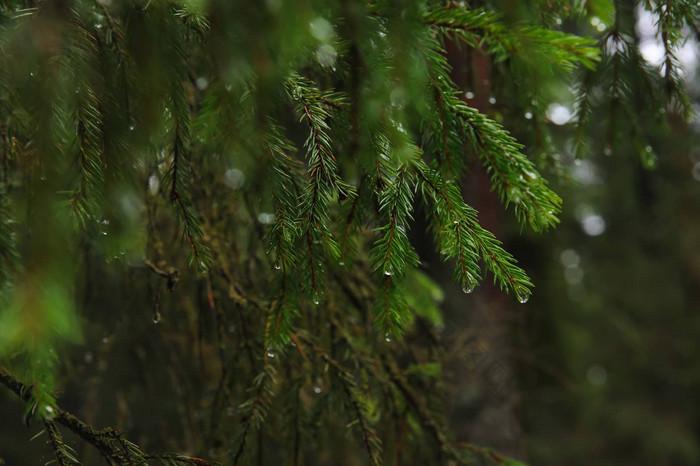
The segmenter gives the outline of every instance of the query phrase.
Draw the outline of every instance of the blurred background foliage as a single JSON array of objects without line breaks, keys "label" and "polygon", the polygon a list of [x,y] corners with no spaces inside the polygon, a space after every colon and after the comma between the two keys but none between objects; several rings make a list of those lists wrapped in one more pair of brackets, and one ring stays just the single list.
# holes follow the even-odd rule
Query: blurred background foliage
[{"label": "blurred background foliage", "polygon": [[[0,9],[1,200],[0,207],[0,360],[5,368],[34,389],[23,403],[7,389],[0,397],[0,464],[18,465],[42,462],[112,464],[198,464],[196,457],[228,464],[532,464],[691,465],[700,462],[697,348],[700,301],[700,81],[698,77],[698,3],[691,1],[554,0],[446,2],[391,0],[371,2],[323,1],[4,0]],[[491,248],[508,267],[501,276],[488,257],[459,243],[460,226],[492,231],[506,249]],[[95,445],[61,422],[63,408],[96,428],[114,427],[133,443],[119,443],[103,431]],[[400,237],[398,253],[381,239]],[[464,204],[456,218],[449,200]],[[472,241],[492,241],[486,231]]]}]

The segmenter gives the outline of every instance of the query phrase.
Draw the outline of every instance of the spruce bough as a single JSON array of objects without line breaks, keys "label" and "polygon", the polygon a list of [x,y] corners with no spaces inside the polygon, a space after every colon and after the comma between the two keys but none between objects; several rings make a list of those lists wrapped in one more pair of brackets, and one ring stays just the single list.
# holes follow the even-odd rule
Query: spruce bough
[{"label": "spruce bough", "polygon": [[[320,429],[323,425],[348,430],[370,464],[468,463],[475,455],[493,463],[518,464],[493,451],[452,439],[440,402],[439,364],[429,358],[401,366],[413,349],[402,334],[432,334],[441,321],[438,303],[441,292],[424,272],[411,238],[414,224],[427,224],[440,255],[454,267],[453,280],[468,294],[489,275],[501,290],[526,303],[534,284],[461,194],[476,164],[484,167],[496,196],[523,226],[540,232],[556,226],[562,202],[498,114],[490,116],[468,104],[463,86],[453,82],[447,49],[457,47],[487,58],[492,73],[519,83],[517,99],[526,100],[545,134],[546,84],[577,82],[576,148],[584,156],[589,122],[599,103],[592,101],[591,90],[597,83],[611,83],[612,95],[609,144],[616,144],[617,124],[628,124],[645,166],[653,166],[653,151],[636,129],[631,86],[620,77],[620,68],[639,68],[658,106],[690,115],[676,53],[682,42],[681,27],[697,25],[698,7],[691,2],[642,3],[657,14],[666,57],[662,75],[645,64],[629,35],[633,13],[628,5],[598,1],[577,8],[564,2],[529,3],[504,15],[486,5],[434,1],[318,2],[268,2],[254,7],[236,1],[75,1],[4,2],[0,10],[0,94],[3,138],[0,213],[0,356],[5,366],[25,374],[26,385],[2,368],[0,381],[27,403],[26,421],[39,417],[60,465],[78,463],[75,453],[62,439],[58,424],[79,434],[111,464],[211,464],[195,456],[147,454],[112,428],[97,432],[57,406],[55,395],[60,356],[68,343],[80,341],[84,320],[112,335],[117,324],[90,311],[95,299],[81,298],[78,292],[98,294],[104,287],[91,288],[90,274],[98,270],[112,277],[138,276],[127,326],[149,325],[134,315],[153,315],[174,339],[196,336],[199,353],[211,356],[195,370],[207,427],[187,448],[225,463],[252,464],[269,441],[284,445],[280,458],[297,465],[344,440]],[[591,14],[606,15],[607,29],[595,39],[581,26]],[[383,444],[397,426],[406,440]],[[207,317],[209,324],[192,324],[193,309]],[[583,35],[561,32],[562,21]],[[187,342],[172,343],[187,354]],[[539,147],[548,165],[549,148]],[[165,285],[175,299],[159,293]]]}]

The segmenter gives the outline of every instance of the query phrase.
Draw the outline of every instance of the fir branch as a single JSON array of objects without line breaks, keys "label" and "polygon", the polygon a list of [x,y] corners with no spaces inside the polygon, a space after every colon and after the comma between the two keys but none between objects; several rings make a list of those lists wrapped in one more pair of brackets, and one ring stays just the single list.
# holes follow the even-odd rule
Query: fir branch
[{"label": "fir branch", "polygon": [[442,179],[438,172],[431,170],[424,164],[419,164],[419,176],[423,182],[422,186],[424,195],[433,206],[434,219],[439,223],[435,225],[439,246],[442,254],[449,259],[455,259],[457,263],[453,279],[459,282],[465,292],[471,292],[480,277],[477,261],[477,250],[488,269],[493,273],[494,281],[498,283],[500,288],[514,292],[521,302],[528,301],[532,284],[524,271],[518,267],[513,256],[502,248],[500,243],[492,233],[482,227],[478,222],[477,211],[465,203],[457,186]]},{"label": "fir branch", "polygon": [[378,196],[379,214],[385,223],[374,231],[380,234],[370,251],[370,260],[374,271],[383,274],[384,286],[378,290],[376,323],[378,328],[385,333],[398,334],[401,330],[402,324],[407,318],[408,309],[402,296],[397,287],[399,281],[404,277],[407,267],[419,265],[419,258],[409,240],[407,233],[408,223],[413,220],[412,214],[413,206],[413,183],[412,176],[409,172],[409,162],[400,162],[384,134],[378,134],[375,138],[375,148],[377,152],[378,180]]},{"label": "fir branch", "polygon": [[591,90],[593,83],[593,70],[586,70],[583,74],[582,78],[577,85],[575,89],[576,100],[574,118],[576,130],[574,141],[575,149],[577,158],[581,158],[588,153],[587,141],[585,136],[591,113]]},{"label": "fir branch", "polygon": [[16,241],[15,222],[11,215],[9,199],[2,184],[0,184],[0,295],[1,297],[7,287],[14,280],[21,268],[20,257],[17,247]]},{"label": "fir branch", "polygon": [[294,284],[290,278],[294,273],[298,263],[297,240],[297,227],[299,220],[296,179],[299,166],[288,154],[296,149],[283,135],[282,129],[272,121],[267,121],[264,130],[264,137],[270,160],[273,186],[273,202],[275,210],[275,221],[266,236],[268,252],[275,251],[274,271],[278,276],[279,292],[278,299],[271,305],[266,326],[265,339],[267,347],[282,347],[289,341],[293,320],[299,313]]},{"label": "fir branch", "polygon": [[497,192],[500,200],[507,206],[512,203],[515,207],[516,216],[520,222],[528,222],[534,230],[539,231],[554,226],[558,221],[557,215],[560,209],[561,199],[547,187],[547,183],[537,172],[532,162],[521,152],[522,146],[505,130],[497,123],[464,103],[459,97],[459,93],[449,75],[449,66],[446,61],[444,49],[433,39],[426,39],[426,46],[421,49],[429,71],[432,85],[451,115],[460,121],[462,130],[477,152],[490,176],[493,187]]},{"label": "fir branch", "polygon": [[253,385],[256,394],[238,407],[242,410],[247,411],[243,424],[243,428],[239,436],[238,445],[232,459],[232,464],[237,465],[242,457],[247,443],[249,433],[251,429],[260,429],[262,426],[269,411],[272,399],[275,394],[272,388],[276,375],[276,371],[273,365],[266,361],[262,372],[254,378]]},{"label": "fir branch", "polygon": [[330,365],[335,371],[342,383],[345,393],[349,400],[353,409],[361,431],[364,445],[366,449],[372,465],[377,466],[381,465],[381,441],[375,432],[370,426],[367,417],[368,407],[364,401],[365,395],[360,393],[357,384],[351,374],[347,371],[336,361],[323,352],[321,359]]},{"label": "fir branch", "polygon": [[380,358],[383,366],[391,382],[399,391],[407,402],[418,416],[421,422],[434,438],[442,453],[447,456],[458,462],[464,463],[464,460],[451,443],[444,431],[444,427],[439,424],[430,412],[424,400],[416,394],[414,390],[406,379],[401,373],[394,360],[388,355],[381,353]]},{"label": "fir branch", "polygon": [[[165,188],[170,190],[169,197],[174,207],[178,220],[183,228],[183,237],[187,239],[191,249],[190,264],[196,264],[199,269],[203,271],[207,270],[211,262],[209,251],[203,240],[203,234],[200,221],[191,198],[192,178],[191,168],[186,158],[190,135],[190,111],[185,94],[184,85],[188,75],[186,64],[187,55],[185,51],[185,45],[182,36],[178,35],[177,39],[168,44],[167,53],[170,60],[168,98],[172,114],[171,123],[173,127],[172,160],[165,181]],[[170,25],[179,32],[182,25]]]},{"label": "fir branch", "polygon": [[206,270],[211,262],[208,249],[203,242],[203,234],[198,216],[189,196],[189,189],[190,183],[186,180],[188,169],[184,155],[183,129],[178,121],[175,125],[175,136],[173,146],[173,156],[166,180],[166,187],[170,188],[169,198],[175,209],[177,217],[183,228],[183,235],[189,243],[191,250],[190,264],[196,263],[201,269]]},{"label": "fir branch", "polygon": [[[59,432],[55,427],[54,423],[58,423],[71,430],[85,441],[97,449],[110,464],[115,463],[121,466],[146,465],[148,459],[174,458],[177,462],[170,464],[184,464],[211,465],[215,464],[198,458],[194,458],[181,455],[150,455],[142,453],[139,447],[123,438],[121,433],[111,428],[96,430],[68,412],[55,405],[51,410],[51,417],[45,419],[45,426],[60,464],[79,464],[78,460],[74,458],[73,452],[68,451],[68,447],[63,443]],[[4,367],[0,366],[0,383],[10,390],[23,401],[30,402],[33,396],[34,387],[26,385],[15,377]]]},{"label": "fir branch", "polygon": [[451,2],[446,6],[434,9],[424,15],[424,21],[437,30],[473,48],[483,49],[498,61],[514,58],[520,59],[526,63],[548,63],[567,71],[580,64],[592,69],[599,58],[599,51],[593,40],[553,30],[524,25],[508,25],[503,22],[500,15],[483,9],[470,10],[466,5]]},{"label": "fir branch", "polygon": [[144,455],[143,458],[147,460],[159,460],[163,465],[174,466],[191,465],[198,466],[215,466],[219,464],[198,458],[174,454],[167,455],[163,454],[160,455]]},{"label": "fir branch", "polygon": [[344,392],[348,400],[360,429],[364,446],[370,459],[372,465],[377,466],[381,465],[381,460],[382,442],[370,424],[368,417],[368,413],[369,409],[366,400],[367,394],[361,392],[354,376],[338,361],[324,351],[310,338],[306,336],[300,336],[314,351],[318,357],[328,365],[338,377]]},{"label": "fir branch", "polygon": [[355,196],[355,191],[351,186],[341,180],[336,160],[331,146],[330,125],[331,116],[329,102],[339,105],[343,104],[343,98],[338,94],[321,92],[312,82],[294,73],[287,81],[287,91],[291,100],[297,104],[297,111],[300,115],[300,120],[305,121],[309,129],[309,134],[306,141],[308,171],[310,180],[303,191],[300,209],[300,227],[308,249],[307,267],[309,291],[315,303],[319,302],[325,292],[322,280],[323,271],[322,256],[337,262],[340,255],[340,248],[330,229],[329,201],[336,193],[340,201]]},{"label": "fir branch", "polygon": [[662,0],[655,3],[654,11],[659,17],[658,25],[664,49],[663,75],[665,82],[665,90],[673,105],[680,110],[686,120],[690,118],[693,112],[688,95],[685,89],[682,67],[676,53],[686,40],[680,32],[685,23],[694,25],[700,9],[696,1],[682,0]]},{"label": "fir branch", "polygon": [[64,444],[61,434],[56,427],[53,422],[46,420],[44,422],[46,432],[48,434],[50,443],[53,449],[57,461],[60,466],[68,466],[72,464],[80,464],[78,460],[74,457],[72,453],[68,451],[68,446]]}]

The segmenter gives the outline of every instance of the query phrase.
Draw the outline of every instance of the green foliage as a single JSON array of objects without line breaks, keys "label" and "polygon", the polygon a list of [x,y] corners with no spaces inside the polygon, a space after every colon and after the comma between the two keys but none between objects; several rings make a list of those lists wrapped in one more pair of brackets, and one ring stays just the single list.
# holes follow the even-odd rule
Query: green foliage
[{"label": "green foliage", "polygon": [[[615,145],[619,124],[626,125],[646,167],[654,166],[654,154],[642,131],[632,97],[637,91],[621,70],[638,70],[651,100],[690,116],[677,53],[683,41],[682,26],[697,23],[698,6],[680,0],[665,7],[645,2],[657,15],[665,52],[663,75],[644,61],[631,34],[630,8],[617,2],[527,2],[500,10],[490,2],[383,1],[369,2],[268,1],[255,7],[234,0],[9,1],[0,8],[0,128],[2,136],[0,203],[0,359],[25,373],[32,384],[27,419],[40,413],[61,465],[77,461],[51,422],[59,408],[54,395],[59,356],[68,344],[80,342],[81,326],[110,327],[88,309],[95,270],[129,280],[134,289],[127,324],[140,329],[136,308],[173,327],[169,344],[186,354],[197,340],[202,404],[213,413],[204,439],[191,446],[233,464],[253,462],[270,438],[291,445],[285,453],[294,465],[349,435],[371,464],[469,462],[474,455],[501,459],[503,464],[518,464],[487,449],[461,448],[449,432],[441,398],[444,368],[436,360],[435,330],[445,325],[438,305],[444,295],[427,276],[417,240],[426,226],[432,232],[437,252],[453,267],[453,280],[468,294],[490,273],[497,287],[524,303],[532,295],[533,282],[497,237],[483,226],[462,190],[484,169],[496,198],[507,208],[513,206],[515,220],[539,233],[557,225],[562,204],[525,146],[517,141],[502,113],[464,100],[465,83],[455,83],[451,49],[462,48],[484,60],[496,81],[500,73],[510,77],[514,103],[536,111],[535,122],[545,126],[546,84],[567,86],[576,74],[578,143],[582,155],[588,142],[588,126],[602,106],[610,104],[608,142]],[[110,431],[90,442],[116,464],[203,464],[195,457],[147,454]],[[574,30],[593,13],[611,18],[601,37],[582,37],[559,29],[563,16]],[[606,103],[593,96],[600,85],[612,89]],[[552,145],[548,129],[540,127],[541,147]],[[399,434],[406,450],[380,439]],[[278,409],[288,397],[298,404],[298,410]],[[175,299],[160,296],[161,278]],[[413,346],[416,335],[434,343]],[[218,414],[230,407],[234,410],[227,420]],[[339,428],[334,409],[346,416]],[[183,249],[189,250],[188,269],[183,263]]]}]

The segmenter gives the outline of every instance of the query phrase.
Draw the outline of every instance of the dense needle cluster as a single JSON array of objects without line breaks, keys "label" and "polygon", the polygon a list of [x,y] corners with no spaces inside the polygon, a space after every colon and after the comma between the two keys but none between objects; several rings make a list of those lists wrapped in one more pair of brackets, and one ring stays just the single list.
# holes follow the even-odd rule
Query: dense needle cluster
[{"label": "dense needle cluster", "polygon": [[[578,146],[587,144],[586,124],[603,103],[591,93],[596,86],[610,86],[609,104],[623,113],[610,119],[610,145],[619,119],[636,129],[630,94],[634,90],[618,70],[637,66],[659,107],[688,111],[676,54],[682,42],[681,27],[697,23],[697,6],[685,1],[643,3],[657,14],[666,57],[661,75],[642,60],[629,32],[633,10],[619,2],[524,2],[517,12],[497,13],[497,2],[378,1],[364,2],[267,1],[253,7],[235,1],[151,0],[4,1],[0,9],[0,88],[2,147],[0,221],[0,358],[29,377],[30,391],[17,390],[28,403],[27,418],[41,417],[61,465],[78,462],[57,431],[53,380],[62,343],[77,340],[81,323],[91,315],[76,294],[98,257],[101,270],[141,270],[146,263],[157,275],[140,305],[153,308],[154,323],[164,314],[157,280],[165,277],[180,303],[171,303],[171,319],[192,307],[206,311],[214,323],[203,342],[218,369],[202,369],[202,383],[213,395],[203,396],[201,405],[212,410],[205,437],[190,447],[230,464],[252,461],[267,438],[281,442],[292,464],[302,464],[305,450],[320,450],[340,440],[320,428],[324,414],[339,408],[343,421],[356,435],[371,464],[409,464],[410,460],[467,462],[474,454],[495,462],[517,464],[487,449],[454,443],[442,415],[433,360],[414,361],[408,369],[402,365],[408,354],[386,344],[421,326],[429,334],[440,319],[436,303],[441,293],[424,273],[411,237],[415,224],[428,226],[440,255],[454,267],[453,280],[468,294],[489,275],[500,289],[526,303],[534,285],[494,234],[480,225],[478,213],[465,199],[462,189],[476,165],[483,165],[496,196],[521,224],[539,232],[557,225],[561,201],[498,115],[488,115],[468,104],[463,87],[454,83],[447,49],[463,48],[487,58],[494,70],[519,82],[541,121],[545,118],[537,80],[551,82],[577,77]],[[210,464],[195,457],[146,454],[116,433],[93,431],[92,443],[111,464]],[[565,20],[570,30],[589,15],[607,11],[613,20],[598,40],[564,32],[558,26]],[[413,453],[381,443],[394,427],[383,416],[394,416],[402,436],[416,440]],[[652,166],[653,154],[641,135],[632,131],[645,161]],[[189,257],[190,274],[180,278],[183,256]],[[233,422],[221,414],[228,406],[236,406]]]}]

